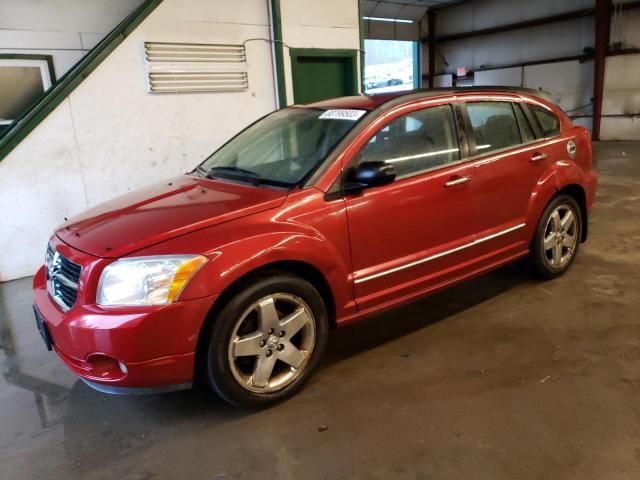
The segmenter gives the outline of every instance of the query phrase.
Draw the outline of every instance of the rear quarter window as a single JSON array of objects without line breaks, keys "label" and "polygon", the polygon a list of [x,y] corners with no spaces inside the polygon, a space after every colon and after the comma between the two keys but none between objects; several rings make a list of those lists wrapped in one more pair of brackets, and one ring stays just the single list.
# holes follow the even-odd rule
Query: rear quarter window
[{"label": "rear quarter window", "polygon": [[543,137],[555,136],[560,134],[560,122],[558,118],[554,113],[539,106],[528,104],[529,108],[534,117],[539,122]]},{"label": "rear quarter window", "polygon": [[519,125],[523,143],[531,142],[536,138],[532,128],[524,112],[521,104],[515,102],[514,107],[515,111],[517,120]]}]

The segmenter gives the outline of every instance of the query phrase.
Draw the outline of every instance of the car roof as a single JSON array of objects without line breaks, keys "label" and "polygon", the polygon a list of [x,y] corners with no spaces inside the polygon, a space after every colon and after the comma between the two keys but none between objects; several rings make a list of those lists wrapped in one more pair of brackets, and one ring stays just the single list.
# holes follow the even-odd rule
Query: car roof
[{"label": "car roof", "polygon": [[413,99],[422,97],[426,98],[467,93],[487,94],[498,93],[523,94],[539,98],[550,103],[554,103],[549,94],[545,91],[526,88],[505,86],[501,87],[476,86],[474,87],[421,89],[379,94],[371,95],[365,95],[347,96],[324,100],[304,105],[305,107],[328,109],[355,109],[372,110],[390,101],[411,96]]}]

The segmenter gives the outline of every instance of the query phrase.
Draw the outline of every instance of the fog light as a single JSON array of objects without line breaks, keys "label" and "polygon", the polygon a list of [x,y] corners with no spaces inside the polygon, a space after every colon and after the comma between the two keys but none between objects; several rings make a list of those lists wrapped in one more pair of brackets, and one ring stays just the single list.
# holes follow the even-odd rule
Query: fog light
[{"label": "fog light", "polygon": [[122,378],[123,375],[127,373],[127,368],[123,363],[109,356],[101,354],[94,354],[87,358],[87,362],[91,368],[91,374],[97,377],[115,379]]},{"label": "fog light", "polygon": [[123,374],[127,374],[128,372],[128,370],[125,364],[121,361],[120,362],[119,360],[118,365],[120,369]]}]

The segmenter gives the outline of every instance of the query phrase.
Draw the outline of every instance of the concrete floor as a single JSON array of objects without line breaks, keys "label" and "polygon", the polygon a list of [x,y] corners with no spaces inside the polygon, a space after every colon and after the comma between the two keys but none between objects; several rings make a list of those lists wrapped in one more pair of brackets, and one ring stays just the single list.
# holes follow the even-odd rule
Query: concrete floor
[{"label": "concrete floor", "polygon": [[0,285],[0,479],[207,479],[387,479],[391,478],[484,479],[640,479],[640,142],[596,144],[600,186],[590,237],[569,274],[550,283],[535,283],[517,266],[508,267],[414,304],[333,332],[326,360],[311,382],[297,397],[265,412],[239,411],[204,393],[188,392],[146,397],[112,397],[92,391],[64,368],[54,354],[45,351],[31,315],[30,279]]}]

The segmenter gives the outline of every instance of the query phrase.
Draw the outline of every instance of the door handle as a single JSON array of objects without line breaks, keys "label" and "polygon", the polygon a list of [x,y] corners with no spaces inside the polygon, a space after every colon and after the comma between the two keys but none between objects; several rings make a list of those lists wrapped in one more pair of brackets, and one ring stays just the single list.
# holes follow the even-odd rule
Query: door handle
[{"label": "door handle", "polygon": [[470,176],[464,176],[460,177],[457,177],[452,179],[448,181],[444,184],[444,187],[450,187],[463,184],[468,182],[472,179],[471,178]]},{"label": "door handle", "polygon": [[530,160],[532,162],[536,162],[544,160],[548,158],[548,154],[544,153],[537,153],[533,155]]}]

